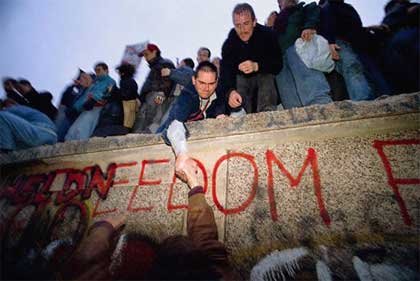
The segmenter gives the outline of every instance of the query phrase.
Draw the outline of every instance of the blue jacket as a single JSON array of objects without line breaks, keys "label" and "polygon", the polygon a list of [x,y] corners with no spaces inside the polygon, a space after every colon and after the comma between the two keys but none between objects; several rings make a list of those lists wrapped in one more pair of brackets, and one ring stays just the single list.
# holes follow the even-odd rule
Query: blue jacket
[{"label": "blue jacket", "polygon": [[103,100],[107,98],[108,97],[110,92],[109,89],[116,85],[116,83],[114,79],[113,79],[108,75],[104,75],[102,76],[98,76],[95,81],[93,85],[84,91],[83,95],[79,97],[75,103],[74,102],[73,108],[78,111],[81,112],[83,111],[83,107],[88,100],[88,94],[92,95],[93,99],[98,102]]},{"label": "blue jacket", "polygon": [[36,109],[27,106],[19,105],[15,105],[5,109],[4,111],[8,112],[20,117],[22,119],[23,119],[32,125],[42,127],[47,129],[55,133],[57,130],[55,125],[47,115]]},{"label": "blue jacket", "polygon": [[205,111],[205,115],[201,113],[200,106],[200,99],[198,94],[193,85],[189,84],[181,93],[177,100],[175,102],[169,113],[167,120],[161,125],[157,131],[157,133],[162,133],[162,137],[169,146],[170,143],[168,139],[167,140],[166,132],[171,123],[175,120],[182,122],[195,121],[201,120],[207,118],[215,118],[221,114],[225,114],[226,110],[226,102],[223,95],[219,97],[217,93],[220,89],[219,86],[216,90],[217,97]]}]

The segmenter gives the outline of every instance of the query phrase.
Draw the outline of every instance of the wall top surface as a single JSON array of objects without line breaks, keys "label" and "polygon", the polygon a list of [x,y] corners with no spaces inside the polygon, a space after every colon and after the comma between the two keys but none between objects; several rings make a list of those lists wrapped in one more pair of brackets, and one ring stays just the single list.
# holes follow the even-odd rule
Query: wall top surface
[{"label": "wall top surface", "polygon": [[[387,116],[407,114],[420,112],[420,93],[413,93],[394,96],[379,100],[359,102],[345,101],[324,105],[317,105],[301,108],[279,111],[267,112],[249,115],[239,118],[211,119],[187,124],[191,134],[190,140],[196,140],[261,132],[332,123],[344,122],[354,120],[377,118]],[[163,143],[159,135],[130,134],[125,136],[101,138],[92,138],[86,141],[74,141],[52,145],[46,145],[34,148],[6,153],[0,153],[0,165],[12,164],[62,156],[106,151],[148,146]],[[420,119],[416,126],[420,127]]]}]

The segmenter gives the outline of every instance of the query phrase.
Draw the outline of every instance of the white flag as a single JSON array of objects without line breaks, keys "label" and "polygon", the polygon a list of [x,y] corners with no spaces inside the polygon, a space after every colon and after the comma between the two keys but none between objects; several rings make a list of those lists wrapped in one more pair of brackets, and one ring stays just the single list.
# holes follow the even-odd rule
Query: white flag
[{"label": "white flag", "polygon": [[148,41],[147,41],[131,45],[127,45],[124,51],[124,52],[121,64],[127,63],[132,65],[136,67],[137,68],[140,64],[142,57],[139,57],[138,54],[144,51],[147,47]]}]

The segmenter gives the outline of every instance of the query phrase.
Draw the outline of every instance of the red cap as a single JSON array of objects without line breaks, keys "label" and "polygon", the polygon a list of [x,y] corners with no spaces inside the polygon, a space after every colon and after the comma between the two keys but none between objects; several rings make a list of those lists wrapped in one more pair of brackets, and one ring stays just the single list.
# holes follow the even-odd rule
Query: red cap
[{"label": "red cap", "polygon": [[145,54],[142,53],[146,50],[148,50],[152,52],[155,51],[160,51],[159,47],[157,45],[150,43],[149,43],[146,48],[146,49],[137,55],[140,57],[141,57]]}]

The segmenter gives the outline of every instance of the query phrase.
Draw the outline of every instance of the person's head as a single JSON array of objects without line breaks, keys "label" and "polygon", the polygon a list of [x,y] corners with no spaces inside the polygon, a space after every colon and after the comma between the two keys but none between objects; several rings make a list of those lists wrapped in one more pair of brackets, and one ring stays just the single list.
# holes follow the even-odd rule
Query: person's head
[{"label": "person's head", "polygon": [[192,82],[196,90],[200,97],[206,99],[210,97],[214,93],[217,86],[218,76],[217,69],[215,65],[207,61],[206,61],[199,64],[192,79]]},{"label": "person's head", "polygon": [[211,53],[209,49],[205,47],[200,47],[198,51],[197,52],[197,62],[200,63],[204,61],[209,61],[211,56]]},{"label": "person's head", "polygon": [[109,267],[113,277],[112,280],[149,280],[148,275],[153,267],[159,246],[157,241],[150,237],[139,233],[130,231],[121,235],[118,242],[118,251],[114,251],[115,258],[113,258],[110,267]]},{"label": "person's head", "polygon": [[11,91],[13,91],[15,89],[17,85],[17,81],[15,79],[8,77],[7,77],[3,79],[3,87],[6,92]]},{"label": "person's head", "polygon": [[290,7],[296,6],[298,4],[298,0],[278,0],[278,3],[280,10]]},{"label": "person's head", "polygon": [[247,3],[243,3],[241,4],[237,4],[234,8],[232,14],[233,22],[235,30],[240,39],[245,42],[249,41],[252,36],[255,27],[257,22],[254,11],[251,5]]},{"label": "person's head", "polygon": [[134,75],[136,70],[134,66],[130,64],[126,63],[124,63],[122,64],[116,68],[116,69],[119,74],[121,78],[132,78]]},{"label": "person's head", "polygon": [[91,74],[89,74],[85,72],[81,72],[78,81],[77,79],[77,84],[79,85],[83,88],[87,88],[91,86],[93,84],[94,80]]},{"label": "person's head", "polygon": [[107,64],[103,62],[100,62],[95,65],[94,70],[97,77],[100,77],[108,74],[108,68]]},{"label": "person's head", "polygon": [[269,15],[266,21],[265,25],[269,27],[273,27],[274,25],[274,23],[278,15],[279,14],[275,11],[272,11]]},{"label": "person's head", "polygon": [[386,14],[387,13],[390,12],[396,5],[401,4],[408,3],[411,1],[407,0],[391,0],[385,5],[384,9]]},{"label": "person's head", "polygon": [[219,74],[220,72],[220,66],[221,58],[219,57],[215,57],[211,60],[211,64],[212,62],[216,67],[218,71]]},{"label": "person's head", "polygon": [[189,237],[177,235],[166,238],[159,247],[154,265],[148,277],[153,280],[220,280],[223,276],[215,270],[207,253],[195,245]]},{"label": "person's head", "polygon": [[191,68],[192,69],[194,69],[195,65],[194,61],[190,58],[186,58],[182,60],[180,64],[182,66],[187,66]]},{"label": "person's head", "polygon": [[31,84],[28,80],[24,79],[22,79],[18,81],[18,86],[17,88],[19,92],[23,95],[24,95],[31,91],[33,88]]},{"label": "person's head", "polygon": [[158,46],[154,44],[150,43],[149,43],[144,51],[139,54],[139,56],[144,56],[145,60],[150,63],[152,61],[157,57],[160,57],[161,53],[161,52]]}]

